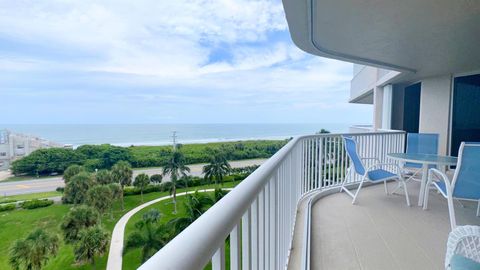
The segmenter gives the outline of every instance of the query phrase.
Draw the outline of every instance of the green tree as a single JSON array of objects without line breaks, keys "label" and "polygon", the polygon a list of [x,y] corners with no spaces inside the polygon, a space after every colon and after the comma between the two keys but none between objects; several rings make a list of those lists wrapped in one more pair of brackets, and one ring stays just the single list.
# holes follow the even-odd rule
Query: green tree
[{"label": "green tree", "polygon": [[108,186],[104,185],[97,185],[88,190],[86,198],[86,204],[94,208],[102,215],[106,213],[107,211],[111,210],[113,202],[113,196],[112,191]]},{"label": "green tree", "polygon": [[60,227],[63,233],[63,236],[66,243],[72,244],[79,240],[79,234],[81,230],[94,226],[100,223],[100,217],[98,213],[94,208],[85,205],[81,205],[71,208],[70,210],[64,217]]},{"label": "green tree", "polygon": [[10,248],[10,257],[9,261],[12,268],[17,270],[21,269],[30,270],[40,270],[48,261],[51,256],[57,255],[59,242],[58,236],[48,233],[42,229],[37,229],[32,232],[24,239],[15,241]]},{"label": "green tree", "polygon": [[154,174],[150,177],[150,181],[154,183],[159,184],[162,182],[163,178],[164,177],[160,174]]},{"label": "green tree", "polygon": [[72,149],[58,148],[50,148],[46,149],[37,149],[27,156],[14,161],[11,168],[13,173],[16,175],[20,174],[39,175],[47,175],[53,173],[63,173],[68,166],[75,164],[82,164],[86,158],[84,155],[77,153]]},{"label": "green tree", "polygon": [[117,146],[113,146],[109,145],[103,152],[101,157],[102,161],[102,167],[105,168],[110,168],[115,164],[116,164],[121,161],[129,162],[133,159],[132,158],[130,151],[126,148]]},{"label": "green tree", "polygon": [[70,181],[66,184],[62,200],[66,203],[81,204],[85,202],[86,196],[89,189],[95,185],[94,179],[90,173],[82,172],[72,177]]},{"label": "green tree", "polygon": [[138,248],[142,248],[142,262],[144,262],[153,255],[164,246],[171,236],[170,231],[167,226],[159,223],[161,216],[160,212],[156,209],[151,209],[143,215],[142,220],[138,221],[135,225],[135,231],[128,236],[125,247],[124,253],[126,253],[133,249]]},{"label": "green tree", "polygon": [[119,183],[122,187],[123,189],[126,185],[127,186],[131,185],[133,172],[130,163],[129,163],[125,161],[119,161],[112,167],[111,172],[112,177],[114,181],[115,182]]},{"label": "green tree", "polygon": [[228,191],[226,190],[224,190],[220,188],[216,188],[213,195],[214,199],[214,202],[217,202],[220,201],[227,193],[228,195]]},{"label": "green tree", "polygon": [[180,233],[182,231],[192,223],[214,204],[215,202],[210,196],[200,193],[197,191],[193,194],[186,196],[186,200],[184,203],[186,214],[184,217],[180,217],[172,219],[169,223],[172,225],[176,232],[176,233]]},{"label": "green tree", "polygon": [[63,178],[65,183],[68,183],[72,177],[82,172],[84,172],[86,171],[84,167],[79,165],[71,165],[64,171]]},{"label": "green tree", "polygon": [[[112,195],[113,200],[118,200],[123,201],[123,190],[119,183],[112,183],[107,186],[111,189]],[[113,213],[111,213],[112,215],[113,217]],[[122,209],[123,211],[123,208]]]},{"label": "green tree", "polygon": [[95,179],[98,184],[105,185],[109,184],[113,182],[113,179],[110,171],[105,169],[104,169],[97,171],[95,174]]},{"label": "green tree", "polygon": [[[125,161],[119,161],[112,167],[111,172],[112,177],[113,181],[120,184],[123,190],[124,186],[129,185],[131,184],[133,172],[130,163],[129,163]],[[124,197],[122,196],[121,201],[121,205],[123,211],[124,208]]]},{"label": "green tree", "polygon": [[163,168],[163,176],[168,175],[170,175],[171,180],[173,184],[173,193],[174,213],[178,212],[177,211],[176,202],[176,186],[179,176],[186,176],[186,173],[191,171],[190,170],[185,164],[185,159],[182,153],[178,151],[174,151]]},{"label": "green tree", "polygon": [[99,226],[99,225],[87,228],[81,231],[79,235],[80,236],[78,241],[74,248],[75,260],[78,262],[90,262],[93,269],[96,269],[95,260],[95,256],[101,256],[107,251],[109,243],[110,238],[109,233]]},{"label": "green tree", "polygon": [[143,203],[143,192],[146,186],[147,187],[149,185],[150,181],[150,179],[148,175],[144,173],[138,174],[135,178],[133,185],[138,188],[140,189],[141,195],[141,199]]},{"label": "green tree", "polygon": [[212,155],[210,161],[210,163],[204,166],[203,169],[204,177],[210,181],[215,178],[215,184],[217,185],[219,181],[223,184],[223,178],[231,171],[231,167],[224,155],[220,153],[215,153],[217,154]]},{"label": "green tree", "polygon": [[317,134],[328,134],[331,132],[327,130],[322,128],[321,130],[316,133]]}]

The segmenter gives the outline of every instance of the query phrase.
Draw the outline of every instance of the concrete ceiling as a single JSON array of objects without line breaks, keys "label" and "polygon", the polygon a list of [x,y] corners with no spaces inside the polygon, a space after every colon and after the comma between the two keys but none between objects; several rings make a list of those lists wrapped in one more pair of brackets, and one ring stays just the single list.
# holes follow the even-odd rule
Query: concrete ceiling
[{"label": "concrete ceiling", "polygon": [[283,0],[287,19],[293,41],[301,49],[312,54],[406,72],[417,78],[446,74],[466,72],[480,69],[480,0]]}]

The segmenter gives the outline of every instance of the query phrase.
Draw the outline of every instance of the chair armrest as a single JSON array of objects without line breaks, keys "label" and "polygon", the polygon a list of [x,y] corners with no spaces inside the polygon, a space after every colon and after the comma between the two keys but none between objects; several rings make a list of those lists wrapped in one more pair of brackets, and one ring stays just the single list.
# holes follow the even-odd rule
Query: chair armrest
[{"label": "chair armrest", "polygon": [[428,173],[427,188],[433,181],[433,177],[435,176],[441,180],[442,180],[445,182],[446,190],[447,194],[445,195],[449,196],[449,194],[452,194],[452,189],[451,182],[447,175],[441,171],[435,168],[431,168]]}]

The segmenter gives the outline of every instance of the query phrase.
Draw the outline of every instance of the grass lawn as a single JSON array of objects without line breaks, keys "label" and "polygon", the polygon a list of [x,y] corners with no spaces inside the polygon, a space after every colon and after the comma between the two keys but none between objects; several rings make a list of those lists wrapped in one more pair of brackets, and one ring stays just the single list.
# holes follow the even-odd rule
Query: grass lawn
[{"label": "grass lawn", "polygon": [[2,203],[2,201],[10,200],[14,200],[19,201],[25,200],[40,199],[54,197],[58,196],[62,196],[62,192],[52,191],[50,192],[45,192],[37,193],[25,194],[8,196],[4,196],[0,197],[0,203]]},{"label": "grass lawn", "polygon": [[[48,207],[29,210],[21,209],[4,212],[0,212],[0,269],[11,269],[8,261],[9,247],[16,239],[23,238],[36,228],[43,228],[60,235],[61,233],[59,226],[63,217],[69,210],[73,206],[69,205],[55,204]],[[56,257],[50,259],[44,270],[68,269],[91,269],[91,265],[74,265],[73,247],[69,245],[64,245],[62,240]],[[116,223],[124,214],[138,205],[142,204],[140,195],[125,196],[125,210],[121,210],[119,201],[114,206],[114,218],[111,220],[109,216],[103,217],[102,222],[103,226],[111,233]],[[144,194],[144,201],[146,202],[160,197],[167,196],[169,192],[154,192],[152,193]],[[108,253],[97,259],[97,269],[105,269]],[[191,190],[209,188],[213,187],[213,185],[189,188]],[[224,187],[231,187],[239,183],[225,183]],[[173,210],[168,211],[161,211],[166,215]],[[178,193],[184,192],[184,189],[179,189]],[[135,252],[128,255],[135,257]],[[140,261],[140,253],[138,253],[138,261]],[[183,207],[181,202],[178,207]],[[167,206],[174,207],[171,204]]]}]

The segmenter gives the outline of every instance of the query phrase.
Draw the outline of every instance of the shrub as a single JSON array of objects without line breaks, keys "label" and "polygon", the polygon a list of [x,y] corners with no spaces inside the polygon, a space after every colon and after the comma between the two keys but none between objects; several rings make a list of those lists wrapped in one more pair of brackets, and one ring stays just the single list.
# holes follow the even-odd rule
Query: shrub
[{"label": "shrub", "polygon": [[57,186],[56,191],[59,192],[63,193],[65,189],[64,187],[58,187]]},{"label": "shrub", "polygon": [[1,200],[0,198],[0,204],[3,204],[16,202],[18,201],[14,199],[5,199]]},{"label": "shrub", "polygon": [[155,174],[150,177],[150,181],[154,183],[159,184],[162,182],[163,178],[164,177],[160,174]]},{"label": "shrub", "polygon": [[15,204],[6,204],[4,205],[0,205],[0,212],[13,210],[17,207],[16,206]]},{"label": "shrub", "polygon": [[36,199],[35,200],[31,200],[22,202],[20,205],[23,209],[34,209],[38,208],[47,207],[53,204],[55,202],[52,200],[44,199],[40,200]]}]

